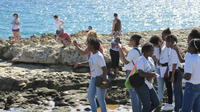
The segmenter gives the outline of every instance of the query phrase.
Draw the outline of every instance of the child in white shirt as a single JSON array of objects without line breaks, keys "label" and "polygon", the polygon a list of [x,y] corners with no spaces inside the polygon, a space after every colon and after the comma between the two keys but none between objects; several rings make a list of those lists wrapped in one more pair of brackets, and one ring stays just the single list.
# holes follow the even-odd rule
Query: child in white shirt
[{"label": "child in white shirt", "polygon": [[[179,69],[180,65],[180,61],[177,53],[173,48],[174,48],[174,44],[175,44],[177,40],[176,36],[172,35],[170,35],[166,37],[166,45],[169,49],[169,53],[168,68],[169,72],[168,76],[165,77],[167,77],[166,84],[166,85],[169,84],[173,83],[174,92],[175,102],[175,109],[174,107],[175,112],[179,112],[182,106],[182,100],[183,96],[182,89],[182,74],[180,70]],[[169,96],[167,97],[171,97],[173,96],[172,94]],[[171,89],[170,87],[169,89]]]},{"label": "child in white shirt", "polygon": [[200,112],[200,73],[199,75],[200,71],[200,39],[194,39],[196,40],[191,40],[189,44],[188,50],[190,54],[186,59],[185,61],[184,72],[185,70],[184,78],[187,80],[184,93],[183,101],[182,112],[192,112],[190,111],[196,112]]},{"label": "child in white shirt", "polygon": [[143,112],[150,112],[157,108],[159,104],[159,100],[155,90],[154,89],[152,81],[157,75],[155,71],[155,66],[152,58],[151,58],[153,55],[153,51],[154,49],[152,44],[148,43],[147,43],[142,47],[142,51],[143,55],[138,59],[136,64],[138,71],[138,72],[140,76],[145,78],[145,81],[143,85],[135,89],[140,99],[143,106],[142,111]]},{"label": "child in white shirt", "polygon": [[156,68],[156,73],[159,74],[159,77],[157,77],[158,86],[158,90],[157,90],[160,102],[164,101],[163,100],[164,88],[164,77],[161,77],[160,73],[159,58],[160,60],[161,48],[163,43],[162,39],[158,36],[155,35],[150,38],[150,43],[152,43],[154,47],[154,53],[152,58],[153,58]]},{"label": "child in white shirt", "polygon": [[[126,65],[124,66],[126,70],[126,78],[128,77],[130,73],[134,66],[134,65],[139,57],[141,56],[140,51],[138,47],[140,43],[140,39],[143,38],[139,35],[133,35],[130,39],[129,44],[132,48],[131,50],[127,52],[128,51],[124,48],[120,46],[119,50],[121,59],[121,61]],[[133,112],[141,112],[141,107],[138,96],[135,90],[136,89],[129,89],[129,94],[131,98],[132,106],[132,108]],[[124,53],[126,52],[127,54]]]}]

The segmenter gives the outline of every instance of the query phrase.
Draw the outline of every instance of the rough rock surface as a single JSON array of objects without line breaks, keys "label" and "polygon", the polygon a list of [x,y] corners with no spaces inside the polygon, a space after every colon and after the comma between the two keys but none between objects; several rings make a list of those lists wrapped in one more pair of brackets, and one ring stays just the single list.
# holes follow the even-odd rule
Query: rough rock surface
[{"label": "rough rock surface", "polygon": [[[57,42],[55,39],[55,35],[51,34],[44,34],[39,37],[38,37],[34,35],[29,38],[25,38],[22,42],[15,44],[10,44],[10,41],[6,41],[2,39],[0,41],[0,57],[5,59],[9,59],[13,61],[14,62],[33,63],[46,64],[66,64],[71,65],[77,62],[87,61],[87,56],[83,55],[80,55],[79,51],[75,48],[73,44],[69,44],[66,48],[62,48],[62,44]],[[154,35],[159,35],[161,34],[161,30],[157,31],[149,31],[133,33],[126,33],[122,35],[121,39],[122,43],[126,48],[130,48],[128,45],[129,37],[130,39],[131,35],[136,34],[142,35],[142,44],[143,44],[148,41],[151,36]],[[186,50],[187,46],[186,48],[187,37],[191,29],[187,29],[183,30],[172,30],[172,33],[178,37],[179,42],[178,44],[182,50]],[[101,41],[105,49],[105,57],[106,61],[110,60],[109,52],[110,46],[110,41],[112,40],[112,36],[107,34],[99,34],[98,37]],[[78,41],[78,42],[83,44],[83,48],[86,47],[84,43],[86,40],[86,35],[80,32],[79,33],[73,34],[71,35],[73,39]],[[196,29],[200,29],[198,26]]]},{"label": "rough rock surface", "polygon": [[[87,99],[87,90],[89,82],[90,77],[88,73],[80,73],[81,72],[88,71],[84,68],[81,70],[77,70],[79,73],[74,73],[72,67],[67,65],[71,65],[75,63],[87,60],[87,56],[80,55],[76,48],[71,44],[65,48],[61,48],[62,46],[61,44],[55,41],[55,36],[51,34],[45,34],[40,37],[33,36],[29,39],[25,38],[21,43],[13,44],[9,41],[4,40],[0,39],[0,95],[0,111],[6,110],[14,108],[21,110],[24,110],[42,112],[45,110],[60,112],[80,111],[81,108],[88,110],[89,105]],[[126,88],[124,86],[125,76],[123,71],[120,71],[121,75],[118,76],[112,83],[113,86],[107,91],[106,98],[107,103],[110,104],[125,105],[125,109],[126,108],[131,111],[130,101],[128,97],[128,93]],[[143,44],[149,40],[152,35],[160,35],[161,31],[145,31],[147,32],[129,33],[123,34],[122,39],[122,43],[125,47],[131,49],[128,45],[129,38],[134,34],[139,34],[143,36],[141,43]],[[191,29],[187,29],[185,30],[172,30],[172,33],[178,37],[179,42],[178,44],[182,50],[187,50],[187,37]],[[109,57],[110,42],[112,38],[110,35],[104,34],[99,34],[98,37],[102,42],[105,49],[105,57],[107,61],[109,61]],[[86,36],[81,33],[72,34],[72,38],[77,41],[83,43],[85,42]],[[24,62],[22,63],[11,63],[13,62]],[[119,111],[121,112],[128,111],[124,110]],[[10,59],[6,61],[4,59]],[[66,65],[60,65],[65,63]],[[156,111],[159,112],[160,110]]]}]

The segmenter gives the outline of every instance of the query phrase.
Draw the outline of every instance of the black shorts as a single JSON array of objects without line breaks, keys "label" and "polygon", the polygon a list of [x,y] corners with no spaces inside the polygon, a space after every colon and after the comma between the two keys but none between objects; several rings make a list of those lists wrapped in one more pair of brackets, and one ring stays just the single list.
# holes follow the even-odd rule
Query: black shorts
[{"label": "black shorts", "polygon": [[119,67],[119,59],[120,55],[119,57],[119,51],[115,51],[111,49],[110,50],[110,54],[111,58],[112,68],[114,68],[114,69]]},{"label": "black shorts", "polygon": [[56,35],[59,35],[61,31],[60,30],[56,30]]}]

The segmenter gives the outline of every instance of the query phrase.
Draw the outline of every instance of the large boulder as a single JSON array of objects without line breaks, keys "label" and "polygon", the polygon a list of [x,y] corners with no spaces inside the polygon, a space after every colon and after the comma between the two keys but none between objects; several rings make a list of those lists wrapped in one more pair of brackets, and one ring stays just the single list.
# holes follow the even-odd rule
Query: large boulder
[{"label": "large boulder", "polygon": [[74,64],[78,62],[86,61],[87,60],[87,56],[85,55],[81,55],[78,50],[77,50],[73,44],[70,44],[64,48],[62,48],[62,44],[58,43],[55,39],[55,36],[53,35],[42,35],[40,38],[35,36],[33,36],[29,39],[24,39],[22,43],[20,44],[16,44],[19,46],[11,46],[7,52],[3,55],[8,55],[5,57],[11,57],[13,62],[33,63],[46,64],[66,64],[70,65]]}]

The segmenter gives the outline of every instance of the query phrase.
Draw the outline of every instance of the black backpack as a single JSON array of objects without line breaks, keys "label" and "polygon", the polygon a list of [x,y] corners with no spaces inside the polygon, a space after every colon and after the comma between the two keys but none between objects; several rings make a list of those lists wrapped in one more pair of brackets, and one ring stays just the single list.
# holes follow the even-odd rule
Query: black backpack
[{"label": "black backpack", "polygon": [[[145,85],[145,82],[144,77],[139,76],[139,73],[137,73],[129,77],[129,81],[132,87],[134,88],[138,88],[142,86],[144,83]],[[141,56],[140,50],[137,48],[135,48],[139,53]],[[135,65],[133,61],[132,60],[133,65]]]}]

